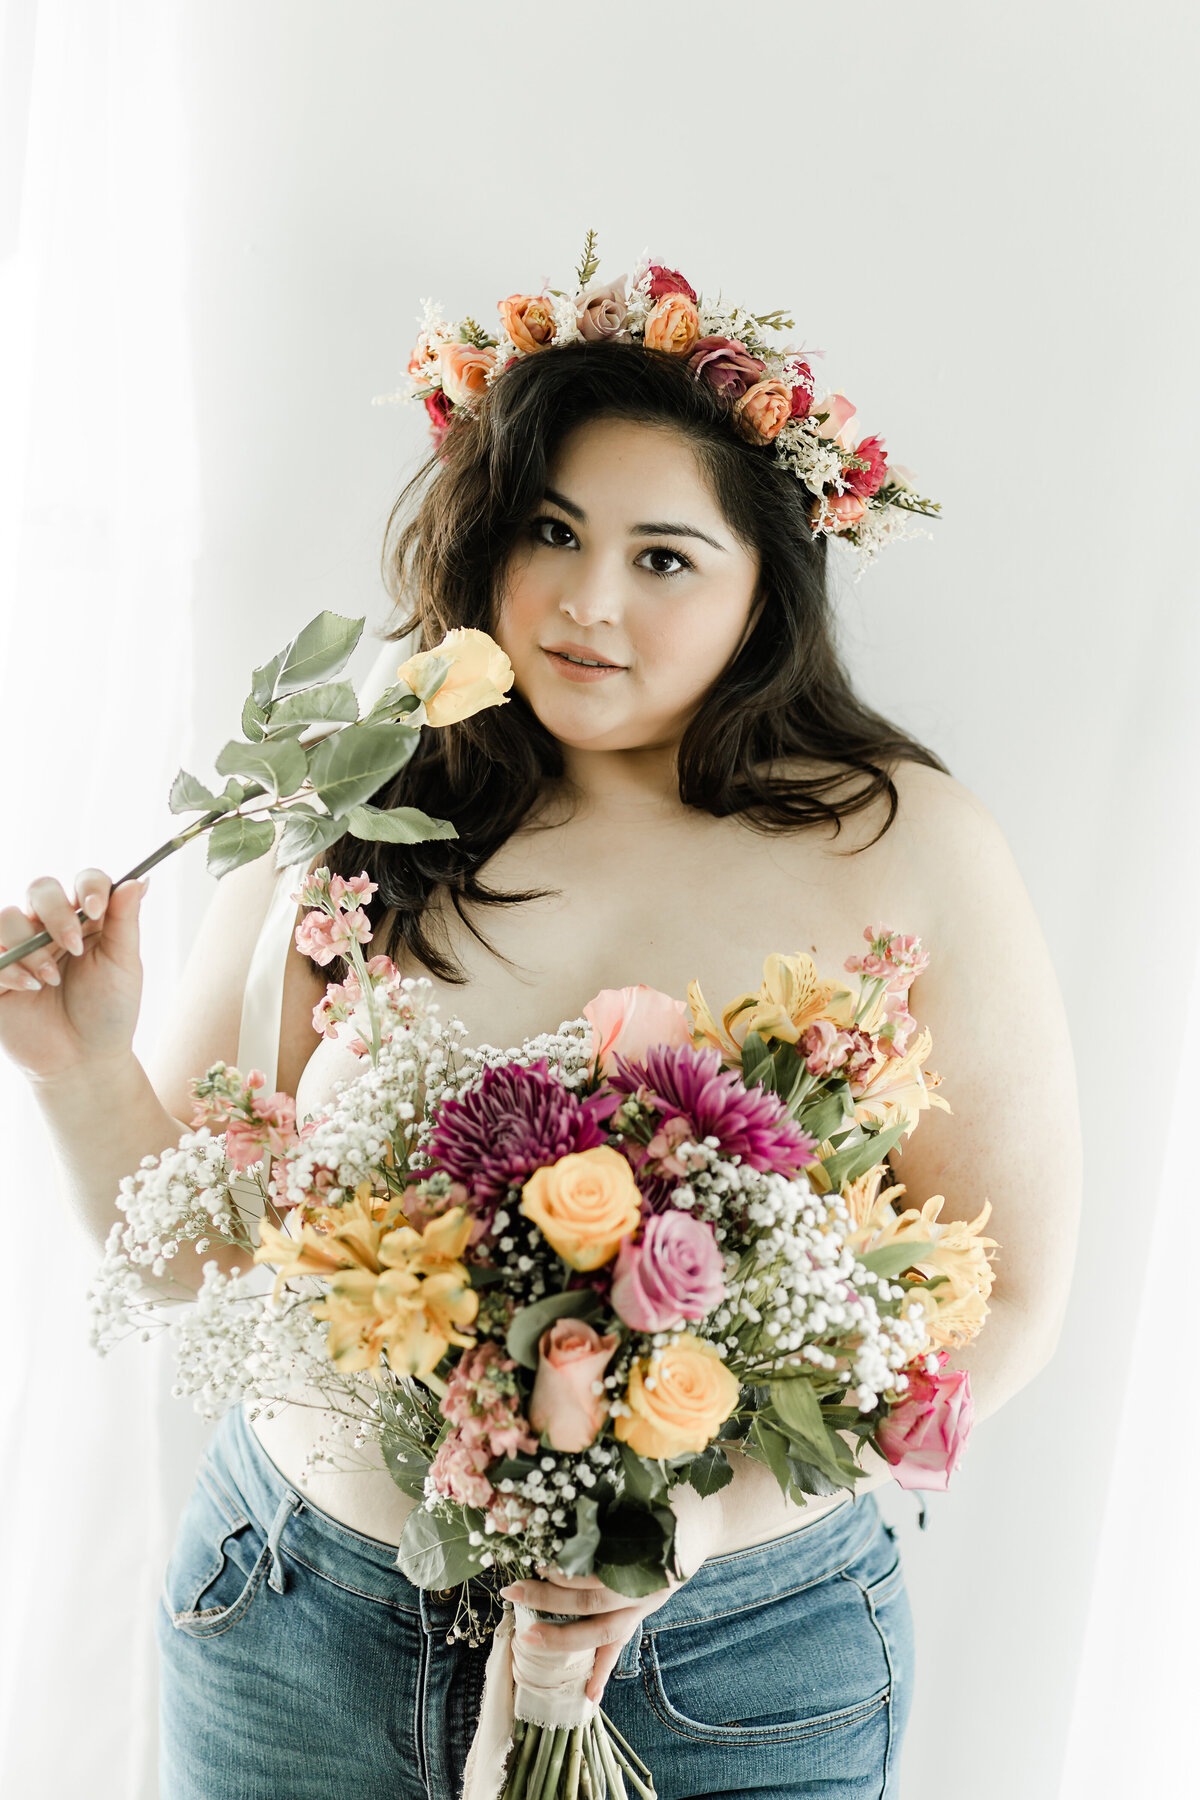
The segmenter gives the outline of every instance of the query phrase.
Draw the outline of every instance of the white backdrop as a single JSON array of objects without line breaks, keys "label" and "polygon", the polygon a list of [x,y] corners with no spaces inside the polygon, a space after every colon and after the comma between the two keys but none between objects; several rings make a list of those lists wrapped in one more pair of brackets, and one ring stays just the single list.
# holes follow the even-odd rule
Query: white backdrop
[{"label": "white backdrop", "polygon": [[[369,406],[399,380],[426,293],[456,316],[573,267],[587,226],[598,228],[605,274],[626,270],[642,249],[761,310],[788,307],[826,374],[946,505],[935,542],[899,546],[840,601],[844,644],[867,697],[932,743],[1004,826],[1044,924],[1072,1017],[1089,1154],[1084,1234],[1070,1317],[1054,1364],[980,1431],[952,1494],[933,1499],[926,1533],[897,1489],[884,1502],[903,1530],[922,1659],[903,1782],[907,1800],[1066,1800],[1182,1790],[1182,1698],[1194,1685],[1195,1552],[1183,1212],[1199,1056],[1189,986],[1198,923],[1193,492],[1197,476],[1193,141],[1185,135],[1198,36],[1192,7],[1013,1],[1005,7],[765,4],[527,12],[358,0],[8,0],[0,43],[0,580],[4,581],[2,894],[19,899],[30,876],[95,861],[117,873],[166,833],[165,787],[180,760],[201,772],[235,724],[247,671],[321,606],[385,618],[376,560],[390,499],[424,443],[421,411]],[[151,1614],[159,1569],[201,1437],[148,1349],[98,1365],[87,1351],[81,1301],[91,1255],[63,1226],[36,1117],[18,1081],[1,1068],[3,1204],[11,1247],[1,1445],[4,1646],[0,1787],[9,1794],[152,1800]],[[156,871],[146,909],[149,975],[139,1048],[150,1053],[209,884],[198,852]]]}]

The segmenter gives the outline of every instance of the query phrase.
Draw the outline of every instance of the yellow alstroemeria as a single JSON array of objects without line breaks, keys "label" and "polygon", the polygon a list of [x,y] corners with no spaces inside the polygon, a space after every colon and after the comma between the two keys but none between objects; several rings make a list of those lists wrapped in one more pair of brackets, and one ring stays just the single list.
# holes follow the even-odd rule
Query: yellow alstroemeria
[{"label": "yellow alstroemeria", "polygon": [[381,1268],[380,1245],[394,1227],[398,1214],[393,1204],[376,1198],[370,1181],[362,1181],[355,1190],[354,1199],[343,1206],[308,1208],[303,1222],[294,1230],[263,1221],[260,1227],[260,1242],[253,1261],[277,1266],[276,1292],[291,1277],[304,1274],[328,1277],[337,1272],[354,1268],[377,1272]]},{"label": "yellow alstroemeria", "polygon": [[920,1112],[933,1107],[950,1113],[949,1103],[935,1092],[922,1073],[922,1067],[932,1048],[932,1034],[926,1029],[917,1033],[903,1057],[883,1059],[863,1089],[854,1096],[856,1120],[860,1123],[876,1121],[885,1129],[903,1120],[905,1137],[915,1130]]},{"label": "yellow alstroemeria", "polygon": [[315,1316],[328,1322],[327,1349],[336,1366],[345,1371],[378,1369],[384,1352],[393,1372],[424,1376],[431,1374],[451,1344],[467,1347],[475,1340],[462,1329],[475,1321],[479,1302],[464,1265],[457,1259],[469,1239],[472,1220],[459,1206],[434,1219],[420,1233],[407,1225],[384,1233],[376,1248],[374,1267],[346,1269],[331,1278],[326,1296],[312,1307]]},{"label": "yellow alstroemeria", "polygon": [[921,1209],[908,1209],[897,1216],[885,1217],[878,1202],[866,1224],[851,1234],[849,1241],[860,1254],[894,1243],[931,1244],[931,1250],[911,1266],[928,1281],[944,1277],[937,1285],[912,1290],[910,1299],[922,1303],[927,1334],[932,1348],[958,1348],[971,1340],[981,1329],[988,1312],[987,1300],[995,1283],[990,1253],[998,1248],[996,1240],[981,1235],[993,1209],[988,1201],[973,1220],[939,1221],[946,1200],[940,1195],[929,1198]]},{"label": "yellow alstroemeria", "polygon": [[688,997],[694,1021],[694,1041],[719,1048],[727,1061],[740,1063],[743,1040],[751,1030],[764,1038],[795,1044],[805,1029],[819,1018],[831,1018],[840,1025],[849,1023],[853,1013],[853,995],[839,983],[819,979],[813,959],[809,955],[772,953],[764,962],[763,981],[757,993],[742,993],[723,1010],[720,1027],[708,1007],[696,980],[689,984]]}]

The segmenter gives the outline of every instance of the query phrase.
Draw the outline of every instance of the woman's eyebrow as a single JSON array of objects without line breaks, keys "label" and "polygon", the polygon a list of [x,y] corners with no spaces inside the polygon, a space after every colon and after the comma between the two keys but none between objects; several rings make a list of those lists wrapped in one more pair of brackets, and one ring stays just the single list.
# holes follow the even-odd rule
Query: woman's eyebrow
[{"label": "woman's eyebrow", "polygon": [[[727,547],[693,526],[683,523],[661,522],[646,522],[630,526],[630,536],[670,535],[697,538],[720,552],[727,553]],[[581,508],[554,489],[548,486],[544,489],[544,498],[559,507],[581,524],[587,524],[587,515]]]}]

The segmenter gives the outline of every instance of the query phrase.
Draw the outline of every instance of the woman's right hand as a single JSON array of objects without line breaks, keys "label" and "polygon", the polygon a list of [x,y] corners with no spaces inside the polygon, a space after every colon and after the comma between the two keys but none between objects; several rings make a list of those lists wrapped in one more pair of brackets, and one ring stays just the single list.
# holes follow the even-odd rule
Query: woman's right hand
[{"label": "woman's right hand", "polygon": [[[36,879],[27,890],[27,911],[14,906],[0,907],[0,949],[12,947],[45,929],[53,941],[0,970],[0,1047],[32,1081],[50,1080],[84,1065],[119,1059],[130,1052],[139,1011],[142,985],[138,917],[146,882],[127,882],[115,889],[105,872],[88,868],[76,875],[74,900],[52,876]],[[74,914],[79,906],[89,915],[82,927]]]}]

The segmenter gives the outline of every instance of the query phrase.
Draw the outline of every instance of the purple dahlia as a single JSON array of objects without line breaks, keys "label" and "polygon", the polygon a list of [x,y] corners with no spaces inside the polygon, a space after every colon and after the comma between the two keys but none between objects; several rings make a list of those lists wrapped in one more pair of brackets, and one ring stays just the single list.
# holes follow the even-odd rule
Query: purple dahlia
[{"label": "purple dahlia", "polygon": [[581,1101],[550,1074],[544,1059],[528,1067],[514,1064],[486,1069],[473,1089],[440,1103],[428,1150],[434,1165],[467,1186],[475,1202],[487,1210],[501,1200],[510,1187],[522,1185],[534,1171],[566,1155],[600,1146],[606,1141],[600,1121],[614,1107],[612,1095],[597,1094]]},{"label": "purple dahlia", "polygon": [[717,1138],[722,1156],[738,1155],[750,1168],[790,1175],[817,1161],[815,1140],[790,1118],[778,1096],[759,1086],[746,1087],[737,1071],[723,1069],[719,1051],[663,1045],[652,1047],[641,1062],[618,1057],[616,1072],[609,1076],[610,1087],[632,1095],[643,1089],[664,1118],[683,1117],[697,1142],[710,1135]]}]

